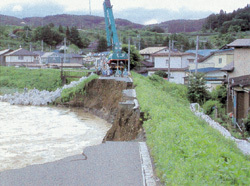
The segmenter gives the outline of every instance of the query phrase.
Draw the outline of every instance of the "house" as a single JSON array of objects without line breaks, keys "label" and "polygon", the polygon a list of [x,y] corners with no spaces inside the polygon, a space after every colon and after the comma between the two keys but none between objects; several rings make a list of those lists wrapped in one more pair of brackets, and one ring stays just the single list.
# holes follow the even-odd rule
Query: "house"
[{"label": "house", "polygon": [[25,49],[21,48],[18,49],[4,55],[6,60],[6,66],[27,66],[32,65],[39,64],[39,62],[38,55]]},{"label": "house", "polygon": [[153,55],[157,53],[168,53],[168,47],[150,47],[146,48],[142,50],[139,51],[139,54],[143,56],[144,60],[148,62],[152,62],[152,63],[154,62],[154,58]]},{"label": "house", "polygon": [[[205,74],[204,77],[204,78],[206,81],[206,85],[208,90],[211,91],[217,87],[215,86],[222,85],[226,78],[226,73],[221,71],[221,68],[209,67],[206,68],[200,68],[196,70],[198,71],[196,72]],[[195,69],[191,70],[188,72],[195,73]]]},{"label": "house", "polygon": [[6,66],[6,62],[5,55],[13,51],[14,50],[9,49],[5,49],[5,50],[0,51],[0,66]]},{"label": "house", "polygon": [[234,50],[234,55],[233,59],[234,63],[234,72],[233,70],[230,74],[231,79],[233,77],[237,77],[241,76],[248,75],[250,74],[250,39],[238,39],[233,42],[227,45],[229,47],[233,47],[235,51]]},{"label": "house", "polygon": [[[186,75],[188,68],[189,60],[191,59],[195,59],[195,54],[190,53],[186,53],[176,52],[172,51],[171,53],[170,51],[170,82],[174,82],[178,84],[184,84],[184,79],[186,76]],[[153,74],[157,71],[162,71],[166,72],[167,76],[169,76],[168,74],[168,70],[169,54],[164,52],[160,52],[153,55],[152,55],[154,59],[154,66],[153,68],[149,68],[147,69],[148,73],[148,75],[152,75]]]},{"label": "house", "polygon": [[41,57],[41,62],[42,64],[57,63],[61,63],[62,58],[60,54],[59,53],[51,52],[45,52]]},{"label": "house", "polygon": [[[217,51],[217,49],[201,49],[199,50],[198,51],[198,55],[204,57],[205,57],[209,55],[213,52]],[[185,53],[191,53],[196,54],[196,50],[189,50],[185,51]]]},{"label": "house", "polygon": [[34,51],[32,52],[38,55],[39,64],[42,64],[41,57],[41,56],[45,54],[45,52],[41,51]]},{"label": "house", "polygon": [[[211,53],[207,56],[202,58],[199,58],[198,63],[198,69],[201,68],[222,68],[226,65],[232,62],[234,57],[234,53],[233,49],[224,49],[222,50],[218,50]],[[194,70],[195,68],[195,63],[193,62],[194,63],[189,63],[189,68],[190,70]]]},{"label": "house", "polygon": [[73,54],[68,54],[68,58],[70,59],[70,63],[74,63],[81,64],[82,66],[83,62],[83,57],[82,56],[78,54],[72,53]]},{"label": "house", "polygon": [[[222,49],[224,50],[219,50],[212,52],[207,56],[199,59],[197,65],[197,72],[203,73],[205,74],[204,78],[207,80],[206,84],[208,88],[208,90],[212,91],[217,86],[222,84],[226,78],[226,74],[223,70],[222,72],[221,69],[233,61],[234,54],[234,50],[232,49]],[[191,72],[195,72],[196,65],[195,62],[190,62],[189,65],[189,71]]]},{"label": "house", "polygon": [[233,113],[234,121],[240,123],[241,123],[242,119],[247,117],[250,111],[250,39],[238,39],[227,45],[227,47],[234,48],[234,55],[233,62],[227,65],[223,68],[221,70],[227,73],[228,77],[226,82],[228,87],[228,91],[227,110],[228,113]]},{"label": "house", "polygon": [[49,52],[45,52],[41,57],[41,61],[43,64],[47,64],[56,63],[56,64],[61,63],[74,63],[81,64],[82,66],[83,62],[83,57],[81,55],[72,53],[73,54],[65,54],[65,61],[64,59],[64,55],[63,53]]}]

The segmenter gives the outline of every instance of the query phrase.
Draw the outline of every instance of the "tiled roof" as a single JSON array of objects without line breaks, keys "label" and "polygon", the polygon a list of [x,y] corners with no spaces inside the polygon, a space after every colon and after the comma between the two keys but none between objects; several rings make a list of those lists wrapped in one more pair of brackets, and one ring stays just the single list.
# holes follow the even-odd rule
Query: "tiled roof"
[{"label": "tiled roof", "polygon": [[154,63],[152,62],[143,61],[141,62],[144,66],[149,67],[153,67],[154,65]]},{"label": "tiled roof", "polygon": [[140,54],[153,54],[162,50],[167,49],[167,47],[149,47],[147,48],[146,48],[142,50],[139,51]]},{"label": "tiled roof", "polygon": [[9,52],[10,52],[14,51],[10,49],[7,49],[0,51],[0,55],[2,55]]},{"label": "tiled roof", "polygon": [[45,52],[39,51],[34,51],[32,52],[40,56],[44,55]]},{"label": "tiled roof", "polygon": [[243,87],[245,86],[249,86],[250,84],[250,75],[244,75],[246,76],[242,76],[231,78],[229,80],[230,84],[231,82],[231,87],[239,86]]},{"label": "tiled roof", "polygon": [[[170,52],[170,56],[172,57],[173,56],[178,56],[191,55],[195,55],[190,53],[188,53],[190,54],[178,52]],[[153,56],[163,57],[167,57],[168,55],[168,53],[155,53],[157,54],[153,54]]]},{"label": "tiled roof", "polygon": [[[197,69],[197,72],[204,73],[213,72],[214,71],[218,71],[222,68],[207,67],[209,68],[201,68]],[[195,69],[191,70],[189,71],[191,72],[195,72]]]},{"label": "tiled roof", "polygon": [[228,53],[233,54],[233,50],[235,49],[223,49],[221,50],[216,50],[215,52],[209,53],[211,54],[207,56],[203,58],[202,57],[199,61],[198,59],[198,62],[202,62],[209,58],[215,54],[220,53],[225,53],[230,52]]},{"label": "tiled roof", "polygon": [[46,52],[40,57],[45,58],[46,58],[54,54],[56,54],[58,56],[60,56],[55,53],[53,52]]},{"label": "tiled roof", "polygon": [[[202,50],[198,50],[198,54],[204,57],[209,55],[213,52],[217,51],[217,49],[206,49]],[[196,50],[188,50],[184,53],[192,53],[196,54]]]},{"label": "tiled roof", "polygon": [[38,56],[38,55],[25,49],[20,48],[18,49],[13,51],[13,52],[6,54],[6,56]]},{"label": "tiled roof", "polygon": [[[173,72],[184,72],[189,68],[170,68],[170,71]],[[147,71],[168,71],[168,68],[148,68]]]},{"label": "tiled roof", "polygon": [[229,44],[226,46],[233,47],[250,47],[250,39],[238,39]]},{"label": "tiled roof", "polygon": [[232,62],[228,64],[221,69],[221,71],[227,71],[232,72],[234,69],[234,62]]},{"label": "tiled roof", "polygon": [[[73,53],[69,54],[65,54],[67,55],[65,57],[68,58],[83,58],[81,55]],[[63,55],[63,53],[57,53],[60,57],[64,58],[64,53]]]}]

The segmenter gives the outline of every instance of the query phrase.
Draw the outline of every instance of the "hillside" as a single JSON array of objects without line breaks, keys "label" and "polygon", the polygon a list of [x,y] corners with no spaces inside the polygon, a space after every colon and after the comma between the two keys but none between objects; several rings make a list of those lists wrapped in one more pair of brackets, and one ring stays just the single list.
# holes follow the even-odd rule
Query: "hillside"
[{"label": "hillside", "polygon": [[[1,26],[2,25],[13,25],[20,26],[22,21],[23,22],[24,22],[28,25],[37,27],[38,26],[46,25],[50,23],[52,23],[56,26],[62,25],[63,26],[68,26],[73,27],[71,26],[76,26],[79,28],[91,29],[95,28],[105,28],[105,26],[104,17],[95,16],[87,15],[76,15],[60,14],[62,15],[57,15],[42,17],[30,17],[22,19],[17,18],[10,16],[0,15]],[[118,28],[122,28],[126,27],[127,28],[138,29],[143,28],[143,25],[138,24],[130,22],[130,21],[122,19],[116,19],[116,24]]]},{"label": "hillside", "polygon": [[192,32],[200,31],[201,30],[204,23],[205,23],[206,19],[201,19],[197,20],[174,20],[163,22],[158,24],[150,25],[148,26],[157,26],[166,30],[170,33],[190,32]]},{"label": "hillside", "polygon": [[24,20],[11,16],[1,15],[0,13],[0,25],[13,25],[20,26],[22,21]]},{"label": "hillside", "polygon": [[222,33],[232,32],[245,31],[249,31],[250,29],[250,23],[249,25],[250,19],[250,8],[248,5],[247,7],[234,11],[231,13],[227,13],[222,10],[221,10],[219,14],[212,14],[207,18],[205,23],[203,27],[205,28],[203,29],[218,31]]}]

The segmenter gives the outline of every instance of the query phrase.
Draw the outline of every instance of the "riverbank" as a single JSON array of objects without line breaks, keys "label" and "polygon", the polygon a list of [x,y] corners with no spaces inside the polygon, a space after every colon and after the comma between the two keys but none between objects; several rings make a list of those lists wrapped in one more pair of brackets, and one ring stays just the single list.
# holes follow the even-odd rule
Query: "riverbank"
[{"label": "riverbank", "polygon": [[133,81],[129,78],[112,78],[103,78],[95,79],[89,82],[83,87],[81,91],[73,93],[68,102],[64,102],[64,100],[62,97],[61,102],[57,99],[57,104],[62,104],[66,106],[73,107],[79,107],[95,115],[104,119],[113,125],[107,133],[103,141],[126,141],[135,140],[139,134],[143,133],[140,109],[137,107],[135,107],[136,103],[136,94],[134,95],[126,92],[133,92]]},{"label": "riverbank", "polygon": [[144,77],[137,74],[133,73],[133,78],[135,83],[137,95],[140,105],[141,111],[145,112],[145,116],[148,120],[144,122],[143,126],[146,132],[147,142],[149,146],[156,165],[156,171],[162,182],[168,185],[247,185],[250,181],[250,162],[249,156],[243,155],[234,142],[227,139],[214,129],[193,114],[189,107],[190,105],[187,99],[185,87],[181,85],[172,84],[165,81],[161,78],[156,76],[148,77]]}]

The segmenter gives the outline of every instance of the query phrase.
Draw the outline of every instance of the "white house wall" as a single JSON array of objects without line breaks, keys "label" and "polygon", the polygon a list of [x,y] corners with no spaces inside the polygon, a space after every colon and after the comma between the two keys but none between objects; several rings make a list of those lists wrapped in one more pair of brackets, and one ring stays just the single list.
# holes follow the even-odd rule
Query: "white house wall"
[{"label": "white house wall", "polygon": [[6,62],[9,63],[20,63],[18,62],[23,63],[29,63],[30,61],[30,63],[34,62],[34,57],[32,56],[23,56],[23,59],[22,60],[18,59],[18,56],[6,56]]},{"label": "white house wall", "polygon": [[[184,72],[170,72],[171,76],[170,75],[171,79],[170,77],[170,82],[173,82],[177,84],[184,84],[184,78],[186,75],[186,73]],[[154,74],[156,71],[148,71],[148,75],[150,76]],[[166,73],[167,75],[167,72]]]},{"label": "white house wall", "polygon": [[[168,57],[155,57],[155,66],[153,67],[158,68],[168,68]],[[171,57],[170,60],[170,68],[182,68],[182,62],[181,57],[177,56],[179,57]]]},{"label": "white house wall", "polygon": [[191,59],[195,61],[195,56],[193,55],[186,55],[182,56],[182,68],[186,68],[187,67],[191,64],[194,64],[194,62],[189,63],[190,58]]},{"label": "white house wall", "polygon": [[177,84],[184,84],[184,78],[186,73],[184,72],[171,72],[171,75],[170,82],[173,82]]}]

